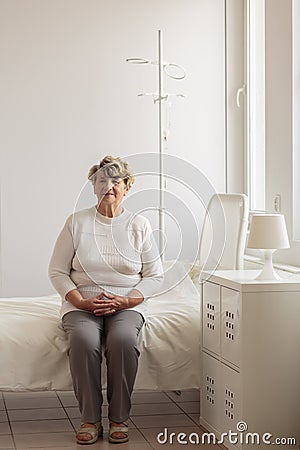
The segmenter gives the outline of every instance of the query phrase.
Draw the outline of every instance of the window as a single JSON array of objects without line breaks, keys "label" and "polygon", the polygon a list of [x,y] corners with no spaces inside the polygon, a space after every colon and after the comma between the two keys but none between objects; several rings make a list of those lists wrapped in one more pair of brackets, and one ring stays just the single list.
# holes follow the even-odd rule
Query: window
[{"label": "window", "polygon": [[247,189],[251,211],[265,211],[266,208],[265,203],[265,0],[247,0],[247,87],[248,93],[247,97],[248,101],[247,106]]}]

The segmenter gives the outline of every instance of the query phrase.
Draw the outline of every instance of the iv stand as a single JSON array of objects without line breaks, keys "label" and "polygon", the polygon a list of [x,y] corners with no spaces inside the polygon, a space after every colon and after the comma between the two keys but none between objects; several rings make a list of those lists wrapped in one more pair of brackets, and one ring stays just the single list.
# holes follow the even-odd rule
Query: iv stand
[{"label": "iv stand", "polygon": [[[154,97],[154,103],[158,102],[158,118],[159,140],[159,206],[158,210],[159,214],[159,228],[160,232],[159,237],[159,251],[162,261],[164,260],[164,236],[165,232],[164,209],[164,194],[165,188],[163,148],[164,137],[163,122],[163,117],[162,102],[168,100],[169,95],[174,95],[180,97],[185,97],[185,94],[164,94],[163,79],[163,72],[165,71],[168,76],[174,79],[180,80],[185,78],[186,74],[184,69],[176,64],[170,63],[165,63],[163,59],[163,48],[162,41],[163,35],[162,30],[158,30],[158,62],[155,62],[140,58],[127,58],[126,61],[130,63],[141,64],[153,64],[158,65],[158,95],[152,93],[138,94],[139,96],[150,95]],[[166,67],[180,69],[181,71],[181,75],[172,75],[166,71]]]},{"label": "iv stand", "polygon": [[163,58],[162,35],[162,30],[158,30],[158,111],[159,133],[159,231],[160,229],[159,238],[159,251],[163,262],[164,258],[164,243],[163,241],[165,228],[164,215],[164,191],[165,187],[164,178],[164,171],[163,148],[163,130],[162,101],[164,100],[163,95]]}]

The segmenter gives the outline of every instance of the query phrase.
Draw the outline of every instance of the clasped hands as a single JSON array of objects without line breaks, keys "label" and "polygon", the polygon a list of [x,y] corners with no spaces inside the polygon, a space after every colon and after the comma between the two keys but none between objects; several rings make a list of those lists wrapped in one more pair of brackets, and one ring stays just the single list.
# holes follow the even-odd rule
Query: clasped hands
[{"label": "clasped hands", "polygon": [[125,296],[112,295],[106,292],[102,292],[95,297],[84,299],[82,299],[81,309],[83,309],[93,313],[94,315],[99,316],[108,315],[113,314],[118,311],[129,307],[129,298]]}]

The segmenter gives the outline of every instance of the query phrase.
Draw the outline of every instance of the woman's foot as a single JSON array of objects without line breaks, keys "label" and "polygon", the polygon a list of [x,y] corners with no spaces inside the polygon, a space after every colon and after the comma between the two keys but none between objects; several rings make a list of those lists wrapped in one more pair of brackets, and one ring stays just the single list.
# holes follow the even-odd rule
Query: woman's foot
[{"label": "woman's foot", "polygon": [[128,433],[128,427],[126,423],[122,423],[110,422],[109,437],[109,442],[114,443],[123,443],[128,441],[129,440]]},{"label": "woman's foot", "polygon": [[82,444],[91,444],[97,441],[99,436],[103,434],[103,428],[100,421],[96,423],[92,424],[93,423],[85,423],[81,425],[76,435],[77,443]]}]

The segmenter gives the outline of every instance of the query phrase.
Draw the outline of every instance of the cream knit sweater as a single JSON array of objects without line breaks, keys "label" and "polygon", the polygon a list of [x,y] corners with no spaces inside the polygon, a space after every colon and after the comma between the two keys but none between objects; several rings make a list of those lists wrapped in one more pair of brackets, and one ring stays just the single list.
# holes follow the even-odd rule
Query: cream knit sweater
[{"label": "cream knit sweater", "polygon": [[101,215],[93,205],[93,207],[77,212],[69,216],[56,242],[49,266],[49,276],[54,287],[62,298],[61,317],[69,311],[80,310],[65,300],[66,293],[74,289],[78,289],[83,297],[87,298],[97,295],[103,290],[118,295],[128,295],[132,289],[138,289],[144,297],[144,301],[139,305],[131,309],[140,312],[145,318],[147,311],[147,298],[159,292],[163,279],[163,271],[161,261],[154,241],[151,235],[152,231],[149,221],[144,217],[125,210],[118,216],[111,218]]}]

